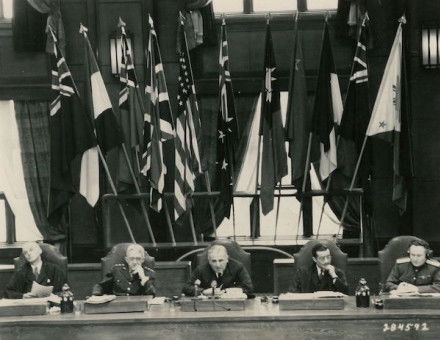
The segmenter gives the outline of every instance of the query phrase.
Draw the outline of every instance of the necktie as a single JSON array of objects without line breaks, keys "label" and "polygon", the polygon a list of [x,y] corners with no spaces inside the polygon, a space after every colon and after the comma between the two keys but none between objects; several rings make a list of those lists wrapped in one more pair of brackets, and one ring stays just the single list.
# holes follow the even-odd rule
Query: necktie
[{"label": "necktie", "polygon": [[38,268],[36,267],[33,268],[33,273],[36,279],[38,278],[39,272]]}]

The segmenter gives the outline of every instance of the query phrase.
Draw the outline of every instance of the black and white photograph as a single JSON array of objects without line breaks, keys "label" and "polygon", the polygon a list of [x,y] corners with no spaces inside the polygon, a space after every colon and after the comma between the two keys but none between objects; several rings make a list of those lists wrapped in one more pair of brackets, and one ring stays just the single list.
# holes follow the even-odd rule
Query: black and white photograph
[{"label": "black and white photograph", "polygon": [[440,0],[0,0],[0,340],[102,339],[219,340],[324,340],[440,339],[440,85]]}]

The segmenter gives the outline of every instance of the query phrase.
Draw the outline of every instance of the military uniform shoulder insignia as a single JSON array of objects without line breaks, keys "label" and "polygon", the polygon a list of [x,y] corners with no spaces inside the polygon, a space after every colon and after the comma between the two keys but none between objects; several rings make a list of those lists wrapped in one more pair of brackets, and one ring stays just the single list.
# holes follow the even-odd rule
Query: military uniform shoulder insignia
[{"label": "military uniform shoulder insignia", "polygon": [[408,257],[402,257],[404,258],[400,258],[396,260],[396,262],[397,264],[408,263],[410,262],[410,258]]},{"label": "military uniform shoulder insignia", "polygon": [[124,269],[125,269],[125,264],[119,263],[117,265],[116,263],[113,267],[113,268]]},{"label": "military uniform shoulder insignia", "polygon": [[436,267],[439,268],[440,268],[440,262],[439,262],[435,260],[428,259],[426,262],[426,263]]}]

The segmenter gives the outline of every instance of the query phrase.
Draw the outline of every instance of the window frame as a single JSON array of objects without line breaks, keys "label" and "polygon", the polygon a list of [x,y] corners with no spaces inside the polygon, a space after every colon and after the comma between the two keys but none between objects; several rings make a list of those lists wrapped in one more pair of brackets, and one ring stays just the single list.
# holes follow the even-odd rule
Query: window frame
[{"label": "window frame", "polygon": [[[12,23],[12,18],[6,18],[4,15],[4,0],[0,0],[0,23]],[[12,3],[13,5],[13,2]]]},{"label": "window frame", "polygon": [[[307,4],[308,0],[296,0],[298,9],[294,10],[274,11],[274,13],[286,13],[298,11],[299,12],[320,12],[335,11],[338,9],[336,8],[316,10],[309,10]],[[253,1],[255,0],[242,0],[243,4],[243,11],[241,12],[224,12],[224,14],[243,15],[247,15],[251,14],[253,15],[257,14],[257,15],[262,13],[264,12],[255,12],[253,8]],[[223,14],[220,12],[216,13],[214,10],[214,12],[216,16],[220,16]],[[291,0],[292,2],[295,1],[295,0]]]}]

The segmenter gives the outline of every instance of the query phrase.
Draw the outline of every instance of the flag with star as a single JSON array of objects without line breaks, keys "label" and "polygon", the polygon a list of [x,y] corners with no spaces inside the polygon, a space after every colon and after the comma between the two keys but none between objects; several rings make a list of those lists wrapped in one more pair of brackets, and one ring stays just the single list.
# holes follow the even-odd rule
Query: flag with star
[{"label": "flag with star", "polygon": [[[291,161],[291,182],[296,188],[298,193],[301,193],[303,182],[306,163],[309,136],[311,129],[311,116],[308,103],[307,88],[303,55],[302,48],[302,37],[301,32],[298,27],[298,19],[296,16],[295,23],[291,70],[289,82],[288,100],[286,122],[286,139],[289,145],[288,152],[288,156]],[[311,197],[305,197],[297,196],[297,200],[302,200],[304,213],[303,220],[304,234],[309,236],[312,232],[313,221],[312,206],[313,202]],[[307,176],[305,191],[311,190],[311,185],[310,176]],[[315,147],[312,152],[316,152]]]},{"label": "flag with star", "polygon": [[150,205],[154,210],[159,211],[162,209],[162,201],[161,197],[164,191],[165,181],[165,176],[167,173],[167,168],[164,159],[163,147],[166,142],[174,139],[175,133],[173,125],[171,108],[166,83],[157,37],[152,18],[149,15],[149,32],[148,45],[146,53],[147,57],[147,75],[145,91],[146,99],[146,111],[144,114],[144,140],[145,149],[142,156],[143,160],[142,171],[143,175],[146,176],[150,184],[150,190],[151,196]]},{"label": "flag with star", "polygon": [[224,217],[230,218],[230,209],[233,202],[233,170],[235,167],[234,144],[237,139],[237,123],[232,85],[229,67],[229,55],[225,21],[223,18],[221,29],[221,38],[219,52],[219,110],[217,127],[218,131],[218,136],[216,164],[216,169],[218,189],[220,192],[220,198],[223,204]]},{"label": "flag with star", "polygon": [[53,224],[59,223],[64,209],[69,203],[70,199],[77,190],[74,188],[72,176],[72,162],[77,156],[81,156],[80,179],[80,192],[86,199],[91,206],[95,205],[99,197],[99,184],[96,180],[98,165],[98,161],[96,150],[97,141],[93,130],[93,126],[87,111],[83,107],[78,96],[71,73],[64,58],[59,49],[53,32],[51,32],[54,42],[54,51],[51,55],[52,79],[51,87],[53,98],[50,104],[50,135],[51,157],[50,190],[48,208],[48,220]]},{"label": "flag with star", "polygon": [[402,176],[400,144],[401,132],[401,116],[402,110],[406,108],[402,99],[402,80],[404,75],[402,71],[403,54],[402,53],[402,22],[398,27],[394,41],[387,62],[372,112],[371,117],[366,133],[367,136],[371,136],[385,140],[393,145],[393,170],[394,174],[393,179],[393,192],[392,199],[394,204],[398,206],[401,212],[406,210],[407,193],[404,176]]},{"label": "flag with star", "polygon": [[[119,98],[119,118],[127,149],[127,153],[131,167],[134,171],[136,177],[141,173],[139,156],[143,146],[143,137],[144,121],[143,102],[144,98],[141,96],[139,84],[136,76],[131,46],[129,45],[124,22],[120,17],[118,26],[120,27],[121,35],[120,39],[121,61],[119,76],[120,87]],[[122,150],[119,151],[119,159],[118,184],[120,190],[124,190],[132,184],[133,178],[131,177],[129,168]],[[137,180],[139,184],[139,178]]]},{"label": "flag with star", "polygon": [[284,141],[284,133],[281,116],[280,98],[279,75],[276,65],[269,20],[266,27],[265,50],[265,58],[264,62],[265,76],[262,92],[261,115],[261,130],[263,137],[261,176],[261,192],[260,192],[262,211],[264,215],[268,214],[273,208],[274,192],[275,187],[287,173],[287,156]]},{"label": "flag with star", "polygon": [[336,131],[335,126],[339,121],[342,111],[342,105],[337,104],[342,102],[339,86],[335,86],[337,77],[331,45],[327,20],[326,19],[324,26],[323,38],[321,50],[320,65],[319,69],[312,121],[312,132],[315,138],[319,143],[320,154],[319,159],[319,173],[322,180],[326,180],[329,176],[337,167]]},{"label": "flag with star", "polygon": [[187,205],[187,197],[193,193],[195,188],[194,183],[196,176],[202,172],[199,149],[200,131],[200,121],[194,83],[189,56],[186,37],[184,29],[184,23],[182,15],[180,15],[178,56],[179,66],[178,87],[176,124],[175,153],[174,212],[174,216],[176,220],[189,208]]}]

